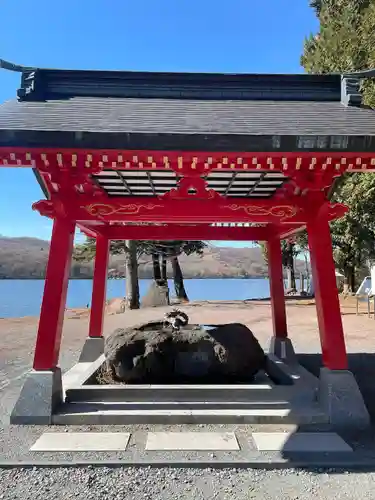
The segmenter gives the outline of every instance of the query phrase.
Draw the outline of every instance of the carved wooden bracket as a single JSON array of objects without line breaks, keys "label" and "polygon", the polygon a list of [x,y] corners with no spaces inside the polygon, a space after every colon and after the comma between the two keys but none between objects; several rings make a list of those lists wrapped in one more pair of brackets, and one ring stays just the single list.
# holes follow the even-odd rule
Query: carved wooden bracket
[{"label": "carved wooden bracket", "polygon": [[66,218],[68,214],[66,209],[62,201],[58,199],[53,200],[41,200],[36,202],[32,205],[32,209],[40,213],[40,215],[53,219],[59,217]]},{"label": "carved wooden bracket", "polygon": [[54,168],[49,171],[42,174],[46,182],[48,188],[51,193],[55,191],[54,186],[61,195],[75,197],[78,193],[82,192],[96,198],[106,198],[106,194],[104,190],[91,179],[91,170],[89,171],[81,169],[63,168]]},{"label": "carved wooden bracket", "polygon": [[312,192],[317,191],[324,192],[331,187],[335,178],[339,177],[343,174],[340,169],[336,169],[332,164],[324,170],[317,171],[313,170],[295,171],[290,180],[285,186],[288,190],[288,186],[294,189],[294,193],[303,196],[305,196]]},{"label": "carved wooden bracket", "polygon": [[180,178],[177,188],[171,190],[163,195],[163,198],[178,199],[198,199],[207,200],[221,197],[219,193],[212,189],[207,189],[207,183],[205,179],[198,175],[196,176],[189,176],[191,175]]}]

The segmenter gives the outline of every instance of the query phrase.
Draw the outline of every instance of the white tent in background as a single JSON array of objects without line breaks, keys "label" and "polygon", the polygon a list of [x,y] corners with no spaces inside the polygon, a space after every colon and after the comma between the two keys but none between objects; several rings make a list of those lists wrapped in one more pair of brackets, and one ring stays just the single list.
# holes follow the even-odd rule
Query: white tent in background
[{"label": "white tent in background", "polygon": [[375,265],[374,265],[370,267],[371,290],[371,295],[375,295]]},{"label": "white tent in background", "polygon": [[372,295],[372,281],[371,276],[366,276],[363,280],[356,293],[357,296],[364,296],[366,297]]},{"label": "white tent in background", "polygon": [[370,276],[366,276],[362,282],[356,293],[357,296],[365,295],[366,296],[375,296],[375,265],[370,266]]}]

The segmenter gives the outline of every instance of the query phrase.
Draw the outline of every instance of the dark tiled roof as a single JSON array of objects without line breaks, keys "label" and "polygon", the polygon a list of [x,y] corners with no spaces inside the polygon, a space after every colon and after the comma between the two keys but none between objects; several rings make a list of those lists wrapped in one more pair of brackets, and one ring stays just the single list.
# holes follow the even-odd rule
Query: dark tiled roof
[{"label": "dark tiled roof", "polygon": [[157,73],[114,71],[73,71],[24,68],[17,100],[0,105],[0,145],[27,146],[120,148],[131,149],[171,149],[247,151],[270,150],[288,151],[302,149],[330,149],[375,150],[375,112],[362,108],[359,88],[359,78],[336,75],[271,75],[168,73]]},{"label": "dark tiled roof", "polygon": [[23,71],[21,83],[18,95],[21,100],[35,101],[76,97],[166,98],[170,99],[231,100],[334,100],[341,100],[343,91],[340,75],[273,74],[226,74],[204,73],[175,73],[151,72],[60,70],[37,69]]},{"label": "dark tiled roof", "polygon": [[65,100],[55,100],[44,102],[25,102],[9,101],[0,106],[0,130],[15,130],[77,132],[165,134],[209,134],[262,135],[312,135],[375,136],[375,111],[354,107],[347,107],[339,102],[258,101],[198,100],[111,98],[89,98],[77,97]]}]

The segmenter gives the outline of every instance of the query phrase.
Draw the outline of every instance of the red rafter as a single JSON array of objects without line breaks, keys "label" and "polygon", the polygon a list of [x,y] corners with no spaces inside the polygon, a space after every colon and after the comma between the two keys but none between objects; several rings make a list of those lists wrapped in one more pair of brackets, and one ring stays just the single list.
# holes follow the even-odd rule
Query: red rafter
[{"label": "red rafter", "polygon": [[182,174],[206,173],[213,169],[219,169],[236,171],[249,170],[284,171],[287,176],[290,171],[299,170],[312,170],[324,169],[332,165],[340,171],[349,170],[356,171],[375,170],[375,153],[368,152],[354,153],[345,151],[341,152],[270,152],[218,152],[160,151],[100,150],[39,148],[10,148],[0,147],[0,166],[19,167],[35,167],[42,171],[47,171],[57,164],[59,168],[65,168],[82,169],[91,173],[105,169],[125,170],[129,169],[152,170],[165,170],[172,169]]}]

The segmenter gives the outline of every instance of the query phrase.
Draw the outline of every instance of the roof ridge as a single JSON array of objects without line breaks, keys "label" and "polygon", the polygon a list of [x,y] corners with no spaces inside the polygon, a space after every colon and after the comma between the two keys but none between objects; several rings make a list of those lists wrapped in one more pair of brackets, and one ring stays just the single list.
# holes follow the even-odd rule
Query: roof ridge
[{"label": "roof ridge", "polygon": [[155,74],[186,75],[202,75],[213,76],[217,75],[228,76],[297,76],[304,76],[308,77],[313,75],[318,76],[340,76],[344,78],[350,77],[369,78],[375,78],[375,68],[370,68],[361,70],[326,73],[322,74],[292,73],[244,73],[232,72],[228,73],[214,72],[185,72],[163,71],[150,71],[116,70],[102,70],[86,69],[78,70],[74,69],[50,68],[41,68],[33,66],[31,67],[13,63],[0,58],[0,68],[11,71],[19,72],[40,70],[45,71],[70,72],[96,72],[140,74]]},{"label": "roof ridge", "polygon": [[282,100],[341,101],[341,79],[339,75],[318,75],[292,74],[288,75],[246,74],[223,74],[140,72],[125,72],[69,70],[36,70],[22,71],[21,87],[18,92],[19,100],[41,101],[45,100],[68,99],[74,97],[96,97],[147,98],[229,100]]},{"label": "roof ridge", "polygon": [[21,72],[26,71],[34,70],[37,68],[28,67],[20,65],[15,64],[0,58],[0,68],[10,71],[18,72],[23,73]]},{"label": "roof ridge", "polygon": [[22,77],[21,86],[17,93],[19,100],[40,101],[79,97],[165,98],[170,99],[241,100],[340,101],[347,106],[362,106],[361,79],[375,77],[375,69],[368,69],[351,72],[330,74],[309,74],[303,73],[287,74],[224,73],[162,72],[140,71],[43,69],[21,66],[0,58],[0,68],[21,73]]}]

